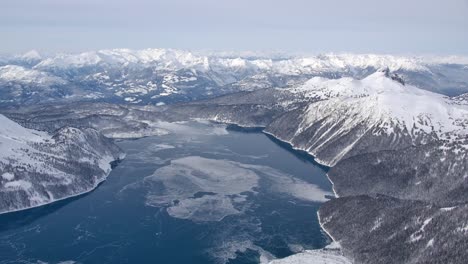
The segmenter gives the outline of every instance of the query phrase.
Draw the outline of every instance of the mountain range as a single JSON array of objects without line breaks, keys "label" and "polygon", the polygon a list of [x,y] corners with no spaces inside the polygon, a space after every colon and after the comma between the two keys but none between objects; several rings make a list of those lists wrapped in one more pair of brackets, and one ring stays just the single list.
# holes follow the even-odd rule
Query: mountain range
[{"label": "mountain range", "polygon": [[168,49],[153,49],[139,50],[116,49],[85,52],[76,54],[53,54],[45,56],[33,51],[20,55],[0,56],[0,105],[4,106],[71,101],[100,101],[118,103],[149,104],[183,102],[213,97],[234,92],[272,87],[281,88],[297,86],[316,76],[334,79],[344,77],[361,79],[381,68],[386,68],[400,75],[409,83],[427,90],[453,96],[468,92],[468,57],[409,57],[386,55],[362,54],[329,54],[314,56],[293,56],[273,54],[257,55],[238,53],[207,53]]}]

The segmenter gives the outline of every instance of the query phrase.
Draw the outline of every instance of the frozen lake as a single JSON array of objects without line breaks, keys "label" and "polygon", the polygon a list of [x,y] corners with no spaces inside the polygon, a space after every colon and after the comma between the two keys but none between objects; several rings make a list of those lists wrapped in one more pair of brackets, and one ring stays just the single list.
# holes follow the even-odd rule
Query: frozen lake
[{"label": "frozen lake", "polygon": [[327,169],[315,163],[311,157],[293,150],[260,132],[248,132],[231,129],[227,130],[221,125],[194,122],[169,125],[169,135],[122,141],[118,143],[127,153],[127,157],[112,171],[107,180],[91,193],[38,208],[0,216],[0,263],[83,263],[256,263],[287,256],[304,249],[322,248],[330,241],[320,228],[316,213],[319,206],[331,195],[331,186],[325,175]]}]

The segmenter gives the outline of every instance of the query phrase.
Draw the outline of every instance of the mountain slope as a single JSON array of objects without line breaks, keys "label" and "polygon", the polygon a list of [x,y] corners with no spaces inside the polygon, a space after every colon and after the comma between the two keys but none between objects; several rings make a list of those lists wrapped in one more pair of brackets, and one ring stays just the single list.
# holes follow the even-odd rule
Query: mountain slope
[{"label": "mountain slope", "polygon": [[105,179],[111,169],[110,162],[123,158],[123,154],[117,146],[93,129],[85,129],[81,130],[69,127],[64,127],[52,135],[46,133],[24,128],[4,116],[0,115],[0,166],[0,213],[20,210],[42,205],[92,190]]},{"label": "mountain slope", "polygon": [[334,199],[324,204],[319,211],[323,226],[343,248],[347,257],[354,259],[355,263],[431,263],[435,264],[452,263],[465,263],[467,255],[466,249],[468,245],[468,208],[467,203],[449,207],[441,207],[428,203],[412,200],[403,200],[385,196],[351,196]]}]

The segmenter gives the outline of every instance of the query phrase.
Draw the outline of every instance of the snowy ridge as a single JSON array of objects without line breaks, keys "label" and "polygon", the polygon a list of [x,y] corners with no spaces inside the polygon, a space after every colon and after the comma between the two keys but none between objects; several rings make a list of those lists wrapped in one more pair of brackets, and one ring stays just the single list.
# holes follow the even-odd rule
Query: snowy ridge
[{"label": "snowy ridge", "polygon": [[[437,64],[468,64],[468,58],[458,56],[444,57],[409,57],[388,55],[366,54],[328,54],[313,56],[284,56],[277,58],[268,55],[256,56],[254,52],[248,53],[232,53],[228,56],[224,53],[207,53],[170,49],[148,49],[140,50],[118,49],[85,52],[77,54],[59,54],[50,57],[37,64],[35,68],[60,67],[74,67],[94,65],[99,63],[118,64],[144,63],[142,64],[158,63],[165,68],[196,68],[202,70],[206,70],[212,67],[266,69],[279,72],[295,73],[299,70],[306,71],[341,69],[349,67],[360,68],[372,67],[376,68],[387,67],[393,71],[400,69],[424,71],[428,70],[426,65]],[[42,58],[35,51],[27,52],[23,57]]]}]

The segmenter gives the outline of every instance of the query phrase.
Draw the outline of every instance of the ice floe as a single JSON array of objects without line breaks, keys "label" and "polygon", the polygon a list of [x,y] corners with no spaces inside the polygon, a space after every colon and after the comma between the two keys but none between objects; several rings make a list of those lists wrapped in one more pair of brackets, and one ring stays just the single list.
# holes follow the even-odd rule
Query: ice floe
[{"label": "ice floe", "polygon": [[176,218],[189,219],[193,221],[219,221],[228,216],[242,213],[241,209],[247,200],[247,193],[255,194],[260,187],[272,193],[288,195],[292,198],[312,202],[323,202],[327,200],[326,195],[332,194],[321,189],[316,185],[309,183],[273,168],[267,166],[247,164],[223,159],[211,159],[198,156],[188,156],[172,160],[169,165],[159,168],[151,175],[146,177],[136,185],[147,189],[146,204],[150,206],[161,207],[167,207],[168,214]]}]

